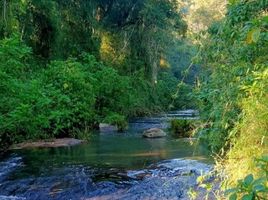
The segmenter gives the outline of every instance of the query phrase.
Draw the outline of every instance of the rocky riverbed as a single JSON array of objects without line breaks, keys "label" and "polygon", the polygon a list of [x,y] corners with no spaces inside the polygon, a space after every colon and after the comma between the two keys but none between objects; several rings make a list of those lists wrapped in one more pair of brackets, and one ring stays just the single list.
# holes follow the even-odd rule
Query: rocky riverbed
[{"label": "rocky riverbed", "polygon": [[108,199],[125,199],[129,200],[146,199],[150,200],[163,199],[189,199],[187,192],[191,187],[196,187],[196,178],[203,173],[206,173],[211,170],[212,166],[207,164],[192,160],[180,159],[174,159],[162,161],[139,170],[125,170],[113,168],[109,169],[94,168],[82,166],[71,166],[59,169],[54,169],[50,175],[42,176],[33,176],[25,178],[21,178],[14,176],[15,172],[20,170],[23,165],[23,159],[15,155],[0,164],[0,181],[0,199],[3,200],[48,200],[53,199],[62,200],[71,199],[69,200],[86,199],[90,200],[97,199],[101,200]]}]

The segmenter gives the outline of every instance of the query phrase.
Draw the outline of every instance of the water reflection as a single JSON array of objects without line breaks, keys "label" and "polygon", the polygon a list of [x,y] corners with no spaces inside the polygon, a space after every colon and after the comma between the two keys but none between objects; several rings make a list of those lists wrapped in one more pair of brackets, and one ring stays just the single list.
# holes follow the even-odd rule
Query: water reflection
[{"label": "water reflection", "polygon": [[52,169],[70,165],[82,165],[91,167],[106,168],[137,169],[143,168],[145,166],[165,159],[180,158],[197,158],[203,160],[208,160],[206,148],[202,147],[201,145],[195,144],[191,145],[191,142],[181,139],[176,139],[171,137],[154,139],[146,139],[137,134],[124,136],[120,134],[102,135],[98,134],[94,134],[89,142],[78,146],[59,148],[37,149],[20,150],[15,152],[23,156],[23,160],[25,165],[21,170],[21,174],[28,175],[37,175],[49,173]]},{"label": "water reflection", "polygon": [[[134,169],[139,169],[162,160],[176,158],[191,158],[205,161],[209,161],[207,149],[203,146],[198,144],[194,141],[182,139],[177,139],[170,136],[164,138],[150,139],[142,138],[142,132],[146,129],[154,127],[167,128],[169,123],[167,118],[160,117],[156,118],[146,118],[136,119],[129,124],[129,130],[124,133],[96,133],[92,134],[89,142],[78,146],[57,148],[42,149],[20,150],[15,152],[23,156],[25,167],[21,169],[20,175],[45,175],[57,168],[75,165],[81,165],[91,167],[103,168]],[[168,115],[177,115],[172,113]]]}]

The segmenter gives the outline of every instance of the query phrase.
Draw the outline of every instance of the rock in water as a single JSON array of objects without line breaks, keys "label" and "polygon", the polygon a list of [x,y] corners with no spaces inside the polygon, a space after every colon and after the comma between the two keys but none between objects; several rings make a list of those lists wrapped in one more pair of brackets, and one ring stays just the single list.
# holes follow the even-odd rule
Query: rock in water
[{"label": "rock in water", "polygon": [[118,132],[118,127],[113,125],[104,123],[100,123],[99,125],[99,129],[101,133],[105,133]]},{"label": "rock in water", "polygon": [[162,129],[156,128],[153,128],[149,129],[145,131],[144,130],[143,137],[150,138],[154,138],[165,137],[167,135]]}]

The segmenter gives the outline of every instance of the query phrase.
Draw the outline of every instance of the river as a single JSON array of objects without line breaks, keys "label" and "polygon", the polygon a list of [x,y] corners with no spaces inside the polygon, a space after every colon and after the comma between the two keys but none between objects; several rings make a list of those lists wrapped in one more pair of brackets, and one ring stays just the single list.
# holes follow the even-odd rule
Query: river
[{"label": "river", "polygon": [[193,140],[173,137],[170,133],[166,138],[146,139],[142,137],[142,132],[149,128],[156,127],[164,129],[168,131],[170,118],[188,118],[194,121],[197,117],[195,111],[178,111],[152,117],[132,119],[129,123],[129,130],[123,133],[111,132],[107,133],[96,132],[91,135],[89,142],[77,146],[56,148],[48,148],[16,150],[10,151],[0,162],[0,200],[47,200],[86,199],[90,200],[97,199],[101,200],[110,199],[149,199],[188,199],[187,190],[191,187],[195,187],[196,183],[195,179],[202,173],[211,170],[211,161],[207,149]]}]

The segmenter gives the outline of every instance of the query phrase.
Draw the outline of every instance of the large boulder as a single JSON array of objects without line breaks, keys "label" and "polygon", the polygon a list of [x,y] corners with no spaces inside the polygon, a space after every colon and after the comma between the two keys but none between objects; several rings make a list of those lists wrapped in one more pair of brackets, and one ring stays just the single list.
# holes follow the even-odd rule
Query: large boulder
[{"label": "large boulder", "polygon": [[153,128],[149,129],[145,131],[144,130],[143,137],[150,138],[156,138],[165,137],[167,135],[162,129],[156,128]]}]

